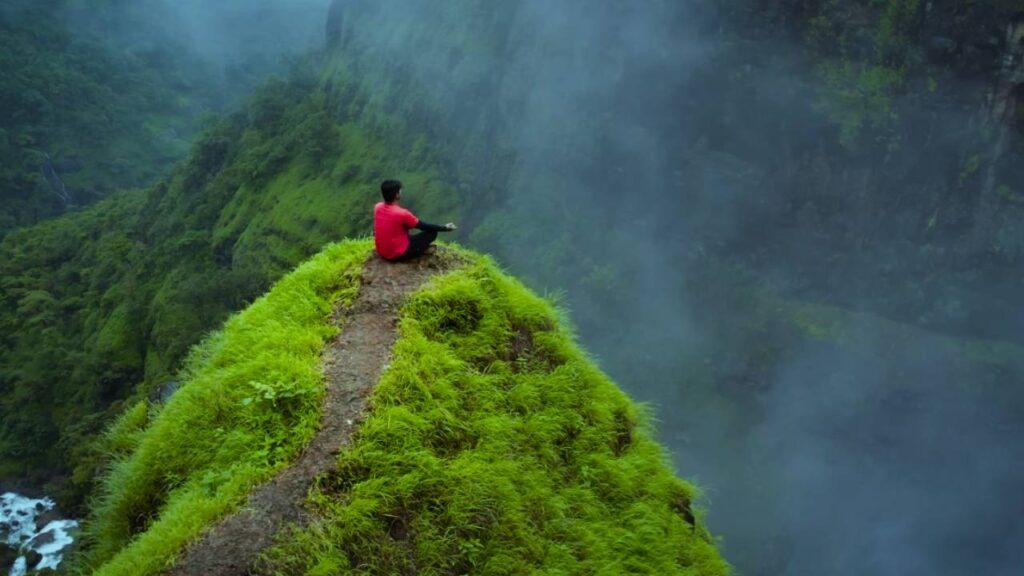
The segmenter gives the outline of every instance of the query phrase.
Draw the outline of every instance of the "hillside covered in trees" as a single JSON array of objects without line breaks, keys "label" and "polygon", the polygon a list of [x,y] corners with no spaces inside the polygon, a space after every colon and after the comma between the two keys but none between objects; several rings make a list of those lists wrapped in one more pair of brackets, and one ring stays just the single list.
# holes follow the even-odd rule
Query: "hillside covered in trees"
[{"label": "hillside covered in trees", "polygon": [[[287,68],[280,58],[312,47],[315,36],[299,22],[270,50],[260,32],[269,27],[251,16],[235,24],[249,27],[251,37],[232,38],[232,33],[220,31],[216,50],[203,42],[210,32],[200,28],[204,21],[225,18],[242,3],[228,2],[193,22],[176,21],[167,1],[86,3],[63,0],[9,0],[0,9],[0,104],[5,112],[0,122],[0,196],[5,208],[0,217],[0,237],[9,230],[88,205],[114,191],[150,185],[186,153],[205,115],[225,111],[268,74]],[[263,11],[262,17],[291,14],[288,9],[265,2],[250,5],[250,10]],[[252,48],[260,42],[261,52]]]}]

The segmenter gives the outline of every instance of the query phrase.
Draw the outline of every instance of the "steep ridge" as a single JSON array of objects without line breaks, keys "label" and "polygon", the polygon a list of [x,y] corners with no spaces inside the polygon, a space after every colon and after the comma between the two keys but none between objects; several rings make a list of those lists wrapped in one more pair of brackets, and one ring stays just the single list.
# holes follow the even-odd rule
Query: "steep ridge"
[{"label": "steep ridge", "polygon": [[80,571],[104,574],[158,574],[168,569],[183,547],[245,503],[253,488],[273,478],[278,472],[293,464],[320,428],[325,386],[321,362],[325,348],[337,332],[332,312],[355,301],[361,284],[360,275],[372,247],[365,241],[346,241],[331,245],[275,284],[273,288],[193,348],[178,379],[182,387],[165,403],[154,403],[145,399],[128,408],[104,433],[103,441],[109,464],[84,526],[82,554],[74,560]]},{"label": "steep ridge", "polygon": [[334,244],[296,270],[193,351],[179,389],[164,405],[143,403],[128,410],[105,435],[113,460],[87,522],[77,572],[106,576],[258,574],[341,574],[448,573],[452,574],[611,573],[724,575],[729,570],[704,524],[699,490],[675,475],[642,410],[594,365],[577,343],[563,313],[499,269],[489,258],[452,246],[415,263],[394,266],[374,259],[366,240]]},{"label": "steep ridge", "polygon": [[361,418],[368,396],[386,364],[397,333],[398,312],[405,297],[423,285],[430,277],[453,266],[455,261],[448,251],[438,255],[431,255],[411,263],[391,264],[372,254],[363,267],[359,294],[351,306],[338,306],[332,322],[342,329],[324,350],[325,395],[320,429],[295,463],[252,493],[243,509],[220,522],[184,553],[182,558],[169,573],[173,575],[220,576],[249,574],[259,552],[273,543],[274,536],[284,524],[306,524],[310,516],[303,506],[308,491],[316,477],[332,469],[339,450],[348,443]]}]

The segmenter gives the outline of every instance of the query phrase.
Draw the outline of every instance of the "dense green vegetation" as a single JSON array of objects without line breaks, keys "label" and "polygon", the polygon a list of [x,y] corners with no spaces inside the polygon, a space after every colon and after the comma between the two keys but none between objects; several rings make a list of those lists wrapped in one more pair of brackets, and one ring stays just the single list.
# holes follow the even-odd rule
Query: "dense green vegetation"
[{"label": "dense green vegetation", "polygon": [[[187,159],[165,181],[143,191],[120,193],[80,213],[12,233],[2,242],[0,305],[0,390],[4,391],[0,407],[0,476],[21,476],[35,472],[55,480],[53,490],[79,502],[96,473],[88,441],[117,408],[110,407],[137,389],[143,394],[172,378],[189,347],[287,271],[331,241],[369,232],[369,208],[378,196],[367,183],[398,172],[415,192],[411,205],[429,202],[438,218],[454,214],[457,199],[438,176],[431,157],[410,143],[406,151],[360,129],[344,112],[332,108],[316,77],[307,73],[265,85],[244,111],[227,117],[202,134]],[[53,475],[74,468],[71,479]]]},{"label": "dense green vegetation", "polygon": [[[274,21],[299,9],[272,2],[223,2],[195,11],[197,23],[183,18],[181,3],[166,0],[85,2],[75,0],[8,0],[0,9],[0,105],[5,112],[0,121],[0,196],[5,208],[0,215],[0,238],[11,229],[88,205],[116,191],[151,184],[186,154],[206,115],[228,109],[270,73],[286,69],[281,54],[300,47],[305,51],[322,27],[322,0],[309,0],[303,5],[310,16],[296,19],[285,31]],[[239,4],[252,11],[243,19],[238,16]]]},{"label": "dense green vegetation", "polygon": [[[65,25],[60,13],[63,2],[17,2],[0,12],[0,106],[5,112],[0,119],[0,198],[6,207],[0,215],[0,237],[16,226],[33,223],[76,206],[84,206],[114,191],[150,183],[187,152],[200,113],[219,103],[211,82],[212,67],[169,47],[162,51],[135,53],[115,50],[97,38],[73,34]],[[42,173],[48,157],[71,197],[66,203]]]},{"label": "dense green vegetation", "polygon": [[[371,398],[372,407],[353,444],[339,455],[338,469],[310,497],[324,518],[313,530],[289,535],[269,556],[278,569],[287,574],[401,573],[413,566],[426,571],[491,574],[574,573],[724,574],[727,569],[693,511],[694,488],[673,476],[642,412],[580,352],[555,309],[480,257],[464,254],[472,263],[432,282],[405,305],[393,359]],[[353,296],[359,269],[371,247],[364,241],[329,246],[194,350],[186,364],[183,388],[163,407],[142,403],[127,411],[105,435],[105,446],[115,460],[90,523],[89,563],[100,574],[157,574],[202,527],[239,503],[250,487],[292,457],[316,427],[321,389],[318,354],[330,332],[326,323],[334,300]],[[395,539],[395,522],[401,522],[408,540]]]}]

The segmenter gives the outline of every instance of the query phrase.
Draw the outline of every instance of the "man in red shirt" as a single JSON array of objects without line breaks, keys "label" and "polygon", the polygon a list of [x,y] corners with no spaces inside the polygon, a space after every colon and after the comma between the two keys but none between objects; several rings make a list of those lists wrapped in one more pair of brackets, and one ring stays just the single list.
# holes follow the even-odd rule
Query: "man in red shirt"
[{"label": "man in red shirt", "polygon": [[[414,258],[424,253],[437,237],[438,232],[454,231],[456,227],[452,222],[442,226],[427,223],[420,220],[411,212],[401,207],[398,203],[401,194],[402,182],[395,180],[387,180],[381,184],[381,190],[384,201],[376,204],[374,210],[374,234],[376,250],[384,259],[392,261],[401,261]],[[421,231],[417,234],[410,234],[409,230],[415,228]]]}]

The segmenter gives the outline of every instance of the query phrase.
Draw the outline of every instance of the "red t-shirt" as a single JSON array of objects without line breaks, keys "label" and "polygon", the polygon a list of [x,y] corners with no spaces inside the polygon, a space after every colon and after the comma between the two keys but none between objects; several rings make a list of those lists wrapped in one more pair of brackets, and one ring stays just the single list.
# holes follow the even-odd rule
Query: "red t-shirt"
[{"label": "red t-shirt", "polygon": [[392,259],[400,256],[407,250],[409,243],[408,230],[415,227],[419,223],[419,219],[411,212],[395,204],[380,202],[375,205],[374,212],[374,233],[376,249],[383,258]]}]

